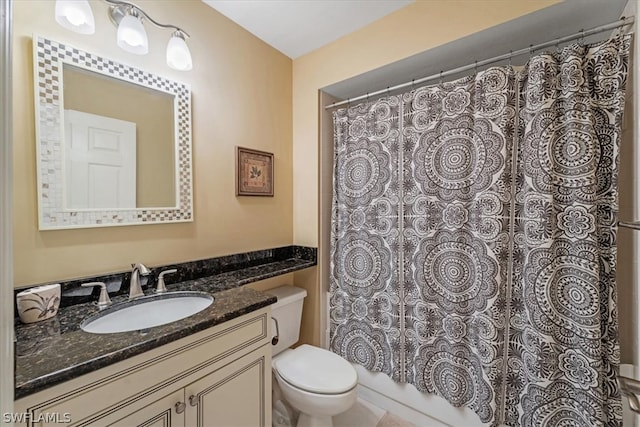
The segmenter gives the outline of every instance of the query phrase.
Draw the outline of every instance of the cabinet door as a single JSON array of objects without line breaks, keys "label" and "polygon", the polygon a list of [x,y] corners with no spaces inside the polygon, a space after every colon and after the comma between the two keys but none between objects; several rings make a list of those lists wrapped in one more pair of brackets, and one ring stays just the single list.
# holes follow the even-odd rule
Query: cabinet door
[{"label": "cabinet door", "polygon": [[184,400],[184,388],[164,397],[115,422],[109,425],[120,427],[185,427],[185,412],[186,406]]},{"label": "cabinet door", "polygon": [[271,348],[268,344],[191,384],[185,388],[185,395],[187,399],[186,425],[190,427],[267,427],[271,422]]}]

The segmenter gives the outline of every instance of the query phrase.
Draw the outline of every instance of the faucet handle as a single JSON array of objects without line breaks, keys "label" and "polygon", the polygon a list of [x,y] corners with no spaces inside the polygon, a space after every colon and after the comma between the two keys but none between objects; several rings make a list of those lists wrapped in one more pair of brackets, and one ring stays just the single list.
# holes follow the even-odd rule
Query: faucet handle
[{"label": "faucet handle", "polygon": [[137,269],[140,275],[146,276],[146,275],[150,274],[150,271],[149,270],[144,264],[140,263],[131,263],[132,270],[136,270]]},{"label": "faucet handle", "polygon": [[91,287],[100,286],[100,295],[97,304],[99,309],[102,310],[112,304],[107,291],[106,286],[104,282],[89,282],[80,285],[83,287]]},{"label": "faucet handle", "polygon": [[161,272],[158,277],[158,281],[156,291],[156,293],[163,293],[167,292],[166,285],[165,287],[164,276],[167,274],[177,273],[177,269],[169,269],[171,270],[166,270]]}]

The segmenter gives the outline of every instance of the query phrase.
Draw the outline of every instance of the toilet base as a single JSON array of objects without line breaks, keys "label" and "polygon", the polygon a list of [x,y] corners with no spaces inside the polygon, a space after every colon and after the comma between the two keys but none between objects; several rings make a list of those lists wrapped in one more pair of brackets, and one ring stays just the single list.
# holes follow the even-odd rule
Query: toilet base
[{"label": "toilet base", "polygon": [[301,412],[298,420],[297,427],[333,427],[333,422],[331,416],[311,416]]}]

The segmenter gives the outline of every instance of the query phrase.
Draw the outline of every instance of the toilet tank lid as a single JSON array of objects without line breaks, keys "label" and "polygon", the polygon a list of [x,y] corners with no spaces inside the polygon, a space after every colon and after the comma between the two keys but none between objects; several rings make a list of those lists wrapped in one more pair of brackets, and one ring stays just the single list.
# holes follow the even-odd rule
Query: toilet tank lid
[{"label": "toilet tank lid", "polygon": [[266,292],[273,295],[277,297],[278,301],[270,306],[274,309],[297,300],[303,299],[307,295],[307,291],[304,289],[292,286],[287,285],[265,291]]}]

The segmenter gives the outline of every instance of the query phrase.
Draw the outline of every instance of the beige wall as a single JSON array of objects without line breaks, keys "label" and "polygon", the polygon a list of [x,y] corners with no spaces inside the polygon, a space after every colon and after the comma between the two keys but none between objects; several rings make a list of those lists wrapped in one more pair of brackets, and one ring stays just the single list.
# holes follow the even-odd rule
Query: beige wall
[{"label": "beige wall", "polygon": [[[448,0],[444,1],[418,1],[335,42],[293,61],[293,173],[295,178],[293,192],[293,231],[295,244],[314,246],[319,244],[318,222],[319,126],[318,90],[324,87],[454,40],[513,19],[559,2],[558,0],[523,1],[503,0]],[[310,293],[305,302],[303,333],[305,340],[316,344],[320,342],[321,329],[319,325],[320,313],[320,289],[317,271],[313,274],[306,271],[295,275],[296,284],[306,288]]]},{"label": "beige wall", "polygon": [[[14,255],[16,286],[127,270],[131,262],[139,261],[151,266],[292,244],[292,63],[289,59],[198,0],[135,1],[155,19],[181,26],[192,36],[188,41],[195,67],[191,72],[174,71],[166,66],[164,55],[170,32],[146,25],[151,53],[142,57],[124,52],[116,46],[116,29],[107,18],[107,3],[95,0],[90,1],[96,21],[96,34],[87,36],[77,34],[63,28],[54,21],[54,1],[16,0],[14,6]],[[33,32],[191,85],[192,97],[194,196],[195,221],[191,223],[48,231],[38,231],[37,218],[35,143],[31,37]],[[236,197],[234,187],[235,145],[273,152],[275,156],[275,197]]]},{"label": "beige wall", "polygon": [[160,91],[139,86],[113,78],[108,78],[100,74],[66,65],[63,68],[63,89],[64,109],[74,110],[110,118],[136,123],[136,207],[163,207],[176,206],[175,186],[174,103],[174,96]]}]

